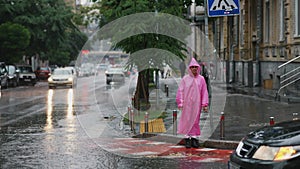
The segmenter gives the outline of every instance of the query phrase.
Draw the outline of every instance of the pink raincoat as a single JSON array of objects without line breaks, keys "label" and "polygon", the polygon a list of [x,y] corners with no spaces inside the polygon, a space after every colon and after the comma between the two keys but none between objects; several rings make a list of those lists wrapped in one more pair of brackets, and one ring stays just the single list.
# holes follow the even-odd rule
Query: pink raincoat
[{"label": "pink raincoat", "polygon": [[[176,101],[179,108],[182,108],[182,113],[178,125],[178,134],[182,134],[190,136],[200,136],[200,128],[199,124],[201,111],[203,106],[208,106],[208,95],[207,86],[204,77],[200,75],[201,68],[197,61],[193,57],[189,65],[188,71],[188,75],[185,75],[182,79],[177,90]],[[197,66],[197,76],[194,76],[190,68],[192,66]]]}]

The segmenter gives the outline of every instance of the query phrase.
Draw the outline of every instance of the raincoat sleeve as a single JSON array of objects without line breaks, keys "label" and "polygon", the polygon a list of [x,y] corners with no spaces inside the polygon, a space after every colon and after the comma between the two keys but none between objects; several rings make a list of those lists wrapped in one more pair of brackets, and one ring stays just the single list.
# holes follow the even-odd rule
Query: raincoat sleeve
[{"label": "raincoat sleeve", "polygon": [[208,106],[209,102],[208,92],[207,87],[207,85],[204,78],[201,79],[203,85],[202,86],[201,91],[201,95],[202,99],[201,99],[202,101],[201,106],[204,107]]},{"label": "raincoat sleeve", "polygon": [[180,107],[178,108],[183,107],[183,97],[184,83],[184,79],[182,79],[178,87],[177,94],[176,93],[176,98],[177,106]]}]

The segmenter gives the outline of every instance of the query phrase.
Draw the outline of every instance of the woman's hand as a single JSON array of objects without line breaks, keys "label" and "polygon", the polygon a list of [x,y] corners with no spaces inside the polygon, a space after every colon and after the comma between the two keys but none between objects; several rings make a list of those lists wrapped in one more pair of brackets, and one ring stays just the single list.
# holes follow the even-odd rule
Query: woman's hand
[{"label": "woman's hand", "polygon": [[203,106],[203,111],[207,113],[208,111],[208,107],[206,105],[204,108]]}]

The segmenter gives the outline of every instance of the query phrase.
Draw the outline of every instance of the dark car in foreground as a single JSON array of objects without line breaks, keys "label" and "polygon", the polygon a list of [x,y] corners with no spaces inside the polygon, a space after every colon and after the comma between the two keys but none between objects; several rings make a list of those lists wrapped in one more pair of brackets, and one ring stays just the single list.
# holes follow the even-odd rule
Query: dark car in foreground
[{"label": "dark car in foreground", "polygon": [[293,169],[300,168],[300,120],[291,121],[283,122],[270,126],[266,126],[249,133],[247,136],[242,139],[235,151],[231,154],[229,163],[228,164],[229,169]]}]

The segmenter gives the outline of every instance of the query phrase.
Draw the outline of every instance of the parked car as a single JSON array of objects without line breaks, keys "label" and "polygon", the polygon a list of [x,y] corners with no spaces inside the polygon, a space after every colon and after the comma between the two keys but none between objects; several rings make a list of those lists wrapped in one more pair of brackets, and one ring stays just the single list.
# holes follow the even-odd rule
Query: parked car
[{"label": "parked car", "polygon": [[8,86],[8,72],[6,66],[7,65],[3,62],[0,62],[0,86],[3,88],[7,88]]},{"label": "parked car", "polygon": [[110,68],[105,72],[106,78],[106,84],[111,84],[109,83],[113,82],[125,83],[125,78],[124,69],[122,68]]},{"label": "parked car", "polygon": [[51,73],[51,68],[49,67],[38,67],[35,72],[36,76],[37,76],[38,80],[46,80],[50,77]]},{"label": "parked car", "polygon": [[6,67],[8,71],[8,85],[14,87],[15,87],[19,85],[19,75],[20,71],[18,69],[16,65],[12,64],[7,64]]},{"label": "parked car", "polygon": [[72,69],[68,68],[56,68],[48,79],[48,83],[49,89],[58,87],[59,86],[66,86],[72,88],[76,85],[76,74],[74,73],[72,73]]},{"label": "parked car", "polygon": [[37,79],[35,73],[33,71],[31,66],[29,65],[17,65],[17,67],[19,71],[19,80],[20,84],[31,84],[33,86],[37,83]]},{"label": "parked car", "polygon": [[228,165],[230,169],[274,169],[272,168],[281,169],[291,169],[300,168],[300,120],[295,120],[293,121],[289,121],[283,122],[270,126],[263,127],[252,132],[245,136],[239,144],[235,151],[231,154],[230,159]]}]

